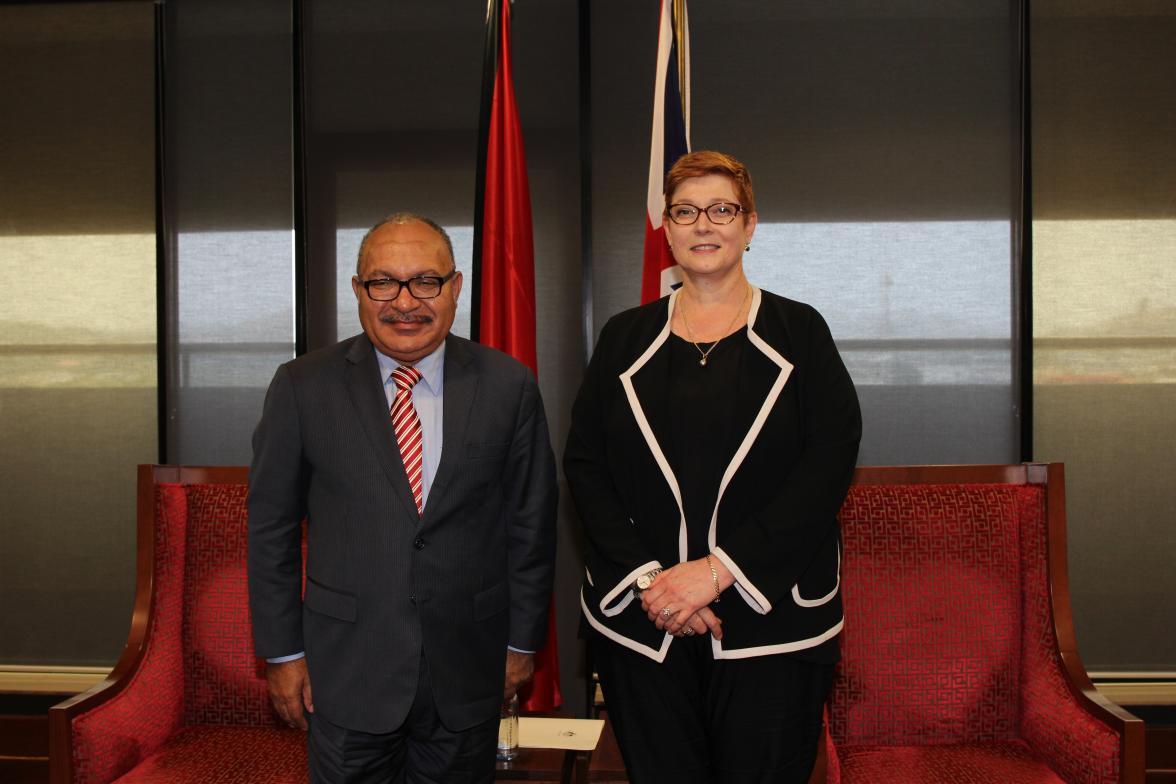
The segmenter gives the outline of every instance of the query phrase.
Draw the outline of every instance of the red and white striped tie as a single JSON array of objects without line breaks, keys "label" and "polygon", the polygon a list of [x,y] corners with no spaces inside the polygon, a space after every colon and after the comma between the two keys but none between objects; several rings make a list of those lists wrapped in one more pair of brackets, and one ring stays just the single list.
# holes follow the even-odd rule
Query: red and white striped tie
[{"label": "red and white striped tie", "polygon": [[412,401],[412,387],[423,378],[421,372],[414,367],[401,366],[392,371],[391,376],[396,386],[397,390],[390,412],[401,455],[419,516],[423,513],[423,433],[419,417]]}]

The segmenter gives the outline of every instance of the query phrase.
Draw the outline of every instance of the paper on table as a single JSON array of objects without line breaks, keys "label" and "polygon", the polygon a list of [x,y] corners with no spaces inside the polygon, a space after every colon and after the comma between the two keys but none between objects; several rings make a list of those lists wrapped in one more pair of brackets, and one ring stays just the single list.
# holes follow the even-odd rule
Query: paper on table
[{"label": "paper on table", "polygon": [[519,719],[519,746],[529,748],[547,748],[588,751],[594,750],[600,738],[604,721],[587,719],[530,717],[524,716]]}]

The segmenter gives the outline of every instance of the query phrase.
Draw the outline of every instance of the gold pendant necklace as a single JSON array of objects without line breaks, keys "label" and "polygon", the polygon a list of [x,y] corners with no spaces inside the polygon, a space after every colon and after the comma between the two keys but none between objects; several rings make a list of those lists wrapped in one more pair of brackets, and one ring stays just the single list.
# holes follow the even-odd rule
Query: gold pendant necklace
[{"label": "gold pendant necklace", "polygon": [[739,318],[742,313],[750,291],[750,285],[745,288],[744,296],[732,319],[719,339],[715,340],[709,348],[704,351],[699,344],[694,338],[692,330],[686,317],[684,306],[681,313],[683,323],[686,328],[690,341],[694,346],[700,355],[699,366],[706,368],[709,354],[712,353],[722,339],[730,333],[732,328]]}]

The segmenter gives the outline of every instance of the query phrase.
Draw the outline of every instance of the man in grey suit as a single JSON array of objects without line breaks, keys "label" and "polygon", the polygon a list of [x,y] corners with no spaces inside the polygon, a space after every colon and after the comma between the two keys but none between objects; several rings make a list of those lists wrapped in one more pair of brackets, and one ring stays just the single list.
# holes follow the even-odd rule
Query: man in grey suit
[{"label": "man in grey suit", "polygon": [[[315,782],[481,782],[493,780],[499,705],[533,674],[532,654],[544,641],[554,562],[555,468],[536,380],[527,368],[504,354],[449,334],[462,285],[447,233],[427,218],[399,213],[377,224],[364,238],[352,284],[364,333],[281,365],[273,378],[254,437],[249,496],[249,590],[256,653],[266,659],[270,696],[279,715],[292,726],[308,728],[310,779]],[[308,542],[305,587],[302,580],[301,524],[305,517]]]}]

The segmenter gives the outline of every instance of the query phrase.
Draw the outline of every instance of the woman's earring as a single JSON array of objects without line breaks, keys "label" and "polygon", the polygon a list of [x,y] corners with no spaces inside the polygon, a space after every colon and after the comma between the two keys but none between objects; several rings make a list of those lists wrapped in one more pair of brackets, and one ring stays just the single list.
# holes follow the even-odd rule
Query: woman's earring
[{"label": "woman's earring", "polygon": [[749,243],[748,242],[745,246],[745,252],[749,252],[751,249],[751,244]]}]

